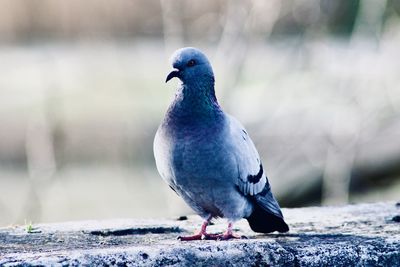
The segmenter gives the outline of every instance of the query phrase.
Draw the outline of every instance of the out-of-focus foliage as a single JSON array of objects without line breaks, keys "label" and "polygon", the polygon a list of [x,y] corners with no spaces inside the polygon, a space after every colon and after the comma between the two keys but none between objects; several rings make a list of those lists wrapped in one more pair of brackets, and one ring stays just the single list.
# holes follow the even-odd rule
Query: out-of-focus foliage
[{"label": "out-of-focus foliage", "polygon": [[273,189],[284,206],[388,200],[398,198],[400,191],[400,83],[400,1],[346,0],[238,1],[128,0],[102,1],[2,0],[0,8],[0,224],[61,220],[137,216],[172,216],[189,211],[161,180],[156,171],[152,154],[152,139],[173,94],[174,84],[164,85],[165,75],[170,68],[167,57],[180,46],[197,46],[208,54],[213,64],[216,76],[218,97],[225,110],[241,120],[254,140],[262,157]]},{"label": "out-of-focus foliage", "polygon": [[[222,31],[231,30],[226,28],[226,19],[234,8],[238,19],[247,14],[251,14],[248,20],[234,22],[239,25],[251,28],[251,32],[256,35],[269,35],[271,22],[273,35],[279,36],[286,35],[300,35],[306,33],[317,35],[323,34],[348,36],[352,34],[360,13],[366,8],[367,15],[365,23],[377,23],[383,25],[392,17],[398,15],[400,11],[400,5],[398,0],[377,1],[369,0],[339,0],[335,1],[325,0],[293,0],[285,1],[277,0],[265,1],[261,0],[245,1],[231,0],[178,1],[164,0],[159,1],[151,0],[116,0],[111,3],[107,1],[88,0],[83,2],[79,0],[62,1],[44,0],[3,0],[1,4],[0,35],[2,41],[21,41],[57,39],[66,40],[79,39],[107,38],[111,39],[152,37],[157,39],[165,33],[165,18],[173,14],[176,24],[172,25],[175,31],[182,31],[185,39],[196,41],[219,41]],[[375,18],[378,9],[380,14]]]}]

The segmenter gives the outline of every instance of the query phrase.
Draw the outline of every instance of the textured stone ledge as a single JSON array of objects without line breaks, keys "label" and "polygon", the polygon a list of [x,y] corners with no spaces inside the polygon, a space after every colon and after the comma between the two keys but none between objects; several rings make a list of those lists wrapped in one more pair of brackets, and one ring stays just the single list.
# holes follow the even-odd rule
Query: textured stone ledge
[{"label": "textured stone ledge", "polygon": [[[327,266],[400,266],[400,205],[393,203],[378,203],[332,207],[324,207],[289,209],[282,209],[292,230],[285,234],[254,234],[249,228],[246,221],[241,221],[236,224],[236,229],[249,238],[247,239],[228,241],[205,241],[181,242],[176,240],[177,235],[192,233],[202,221],[196,216],[183,217],[176,220],[117,220],[72,222],[35,225],[30,234],[23,226],[0,228],[0,266],[65,265],[172,266],[210,265],[215,266]],[[223,231],[226,222],[219,220],[209,229],[214,232]]]}]

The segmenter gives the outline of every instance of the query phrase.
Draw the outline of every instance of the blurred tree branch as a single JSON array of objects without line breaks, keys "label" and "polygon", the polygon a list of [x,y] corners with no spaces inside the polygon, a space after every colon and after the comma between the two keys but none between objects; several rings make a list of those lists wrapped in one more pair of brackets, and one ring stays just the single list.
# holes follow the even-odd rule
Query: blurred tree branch
[{"label": "blurred tree branch", "polygon": [[184,34],[184,29],[183,25],[182,16],[183,2],[180,0],[160,0],[162,13],[163,23],[164,45],[165,43],[166,54],[169,55],[173,51],[181,47],[184,42],[183,38]]}]

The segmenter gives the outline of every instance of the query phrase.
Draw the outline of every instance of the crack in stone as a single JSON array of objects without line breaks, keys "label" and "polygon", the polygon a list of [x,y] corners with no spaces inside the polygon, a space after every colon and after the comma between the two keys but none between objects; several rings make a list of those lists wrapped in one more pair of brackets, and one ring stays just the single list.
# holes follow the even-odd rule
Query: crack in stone
[{"label": "crack in stone", "polygon": [[135,235],[156,234],[157,234],[179,233],[183,231],[178,227],[154,227],[150,228],[130,228],[126,229],[106,230],[95,230],[84,233],[99,236],[116,236]]}]

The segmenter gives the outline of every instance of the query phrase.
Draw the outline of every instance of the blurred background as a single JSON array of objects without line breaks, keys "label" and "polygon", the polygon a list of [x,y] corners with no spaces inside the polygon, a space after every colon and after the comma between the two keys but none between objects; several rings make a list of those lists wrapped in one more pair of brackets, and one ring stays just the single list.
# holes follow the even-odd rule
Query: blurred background
[{"label": "blurred background", "polygon": [[0,0],[0,226],[24,223],[25,220],[39,222],[126,217],[171,217],[192,213],[158,175],[153,158],[152,145],[154,134],[173,96],[176,81],[164,84],[166,75],[171,68],[168,61],[170,55],[175,49],[185,46],[195,46],[206,52],[215,68],[217,96],[225,111],[237,117],[246,127],[258,148],[273,189],[282,206],[288,207],[396,200],[400,198],[400,0],[289,0],[247,1],[231,0],[176,1],[170,0],[57,1],[51,0]]}]

